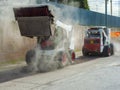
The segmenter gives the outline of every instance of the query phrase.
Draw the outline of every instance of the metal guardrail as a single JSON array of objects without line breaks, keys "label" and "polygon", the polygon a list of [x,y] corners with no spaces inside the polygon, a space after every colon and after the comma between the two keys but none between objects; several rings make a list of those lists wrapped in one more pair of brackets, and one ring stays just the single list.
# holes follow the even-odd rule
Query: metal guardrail
[{"label": "metal guardrail", "polygon": [[[62,4],[48,2],[50,3],[61,9],[61,11],[55,10],[56,13],[61,12],[58,14],[62,14],[60,15],[59,15],[58,19],[62,20],[66,21],[64,20],[72,21],[73,24],[78,24],[86,26],[105,26],[105,14],[100,13],[87,10],[80,8],[75,7]],[[107,15],[107,26],[110,27],[115,27],[120,28],[120,17]]]}]

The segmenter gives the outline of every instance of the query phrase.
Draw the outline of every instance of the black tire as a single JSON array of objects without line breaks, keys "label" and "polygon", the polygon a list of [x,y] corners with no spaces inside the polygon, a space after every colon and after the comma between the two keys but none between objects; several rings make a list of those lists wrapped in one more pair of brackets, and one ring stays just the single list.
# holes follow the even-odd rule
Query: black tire
[{"label": "black tire", "polygon": [[110,45],[108,45],[104,47],[102,55],[106,57],[107,57],[111,55],[111,49]]},{"label": "black tire", "polygon": [[84,48],[82,48],[82,52],[83,56],[88,56],[88,54]]},{"label": "black tire", "polygon": [[74,51],[72,50],[70,50],[69,53],[71,61],[74,62],[76,56]]},{"label": "black tire", "polygon": [[111,55],[114,55],[114,46],[111,42],[110,46],[111,48]]},{"label": "black tire", "polygon": [[26,62],[29,66],[33,61],[34,56],[35,58],[35,51],[33,50],[29,50],[28,52],[27,50],[26,57]]}]

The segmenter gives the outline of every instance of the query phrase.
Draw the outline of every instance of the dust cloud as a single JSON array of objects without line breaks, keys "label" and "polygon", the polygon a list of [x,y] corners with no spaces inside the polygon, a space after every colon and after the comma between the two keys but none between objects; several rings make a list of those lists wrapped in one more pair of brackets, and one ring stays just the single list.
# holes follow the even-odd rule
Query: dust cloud
[{"label": "dust cloud", "polygon": [[[52,49],[48,49],[44,50],[39,46],[41,45],[37,45],[35,49],[32,51],[30,51],[34,53],[34,55],[30,58],[32,62],[32,63],[27,66],[29,66],[28,70],[35,72],[37,71],[41,72],[45,72],[55,70],[63,67],[67,65],[70,65],[72,63],[71,56],[69,50],[69,44],[70,44],[69,40],[67,36],[67,29],[68,31],[70,27],[68,28],[67,26],[65,29],[63,25],[65,24],[60,25],[62,24],[58,23],[57,24],[59,27],[60,28],[56,28],[56,30],[54,34],[54,38],[55,39],[52,39],[53,44],[54,42],[53,47],[56,47]],[[53,38],[53,37],[51,37],[49,38]],[[62,62],[63,61],[65,62]]]},{"label": "dust cloud", "polygon": [[24,47],[23,42],[24,44],[24,39],[25,38],[21,37],[18,25],[16,21],[15,20],[14,14],[13,11],[13,7],[21,6],[26,5],[28,5],[36,3],[35,0],[23,0],[25,1],[17,0],[0,0],[0,33],[1,31],[0,39],[0,43],[2,43],[0,46],[1,53],[0,51],[1,54],[3,52],[1,51],[10,52],[11,52],[21,49],[21,47]]},{"label": "dust cloud", "polygon": [[35,55],[33,59],[32,57],[32,61],[34,61],[29,65],[28,66],[28,70],[34,72],[46,72],[58,69],[59,67],[60,62],[57,60],[56,60],[55,56],[57,52],[58,51],[53,50],[55,51],[49,51],[51,50],[45,51],[41,51],[43,50],[39,48],[41,47],[37,47],[33,50],[35,50]]},{"label": "dust cloud", "polygon": [[[48,3],[50,9],[52,13],[55,17],[54,18],[55,20],[59,20],[65,23],[70,25],[74,25],[79,23],[79,14],[75,12],[79,12],[79,9],[75,9],[75,8],[71,6],[77,5],[78,7],[79,3],[74,1],[69,3],[70,5],[66,7],[61,4],[60,6],[58,3],[49,3],[51,4]],[[74,17],[75,20],[73,20]]]}]

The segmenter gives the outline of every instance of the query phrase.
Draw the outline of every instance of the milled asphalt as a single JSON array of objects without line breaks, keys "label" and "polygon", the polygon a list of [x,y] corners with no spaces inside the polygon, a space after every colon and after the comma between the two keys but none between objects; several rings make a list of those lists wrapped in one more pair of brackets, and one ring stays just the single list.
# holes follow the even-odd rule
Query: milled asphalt
[{"label": "milled asphalt", "polygon": [[25,72],[21,70],[24,68],[19,68],[15,70],[17,71],[11,74],[10,72],[12,71],[9,71],[9,73],[4,73],[4,78],[10,77],[14,77],[13,78],[0,83],[0,90],[119,90],[120,88],[120,80],[119,82],[120,76],[119,78],[120,72],[120,59],[119,61],[120,55],[116,55],[108,57],[87,57],[79,56],[81,54],[78,54],[79,60],[80,59],[85,62],[78,64],[71,65],[61,69],[49,72],[44,73],[34,72]]}]

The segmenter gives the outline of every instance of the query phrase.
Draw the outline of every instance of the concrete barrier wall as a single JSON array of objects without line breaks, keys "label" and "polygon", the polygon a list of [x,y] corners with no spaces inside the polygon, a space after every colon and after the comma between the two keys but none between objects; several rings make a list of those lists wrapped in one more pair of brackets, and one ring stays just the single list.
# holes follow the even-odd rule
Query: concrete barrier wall
[{"label": "concrete barrier wall", "polygon": [[10,60],[20,58],[24,58],[24,56],[27,50],[28,50],[36,45],[36,39],[34,38],[35,39],[24,37],[21,36],[19,30],[17,23],[13,21],[9,21],[5,22],[6,21],[1,21],[0,24],[0,61]]},{"label": "concrete barrier wall", "polygon": [[74,28],[74,40],[75,46],[75,50],[81,50],[83,45],[84,41],[85,30],[87,30],[89,28],[86,26],[75,25]]}]

